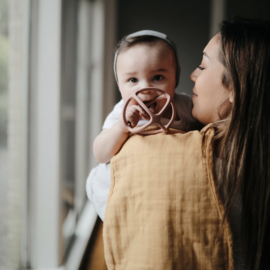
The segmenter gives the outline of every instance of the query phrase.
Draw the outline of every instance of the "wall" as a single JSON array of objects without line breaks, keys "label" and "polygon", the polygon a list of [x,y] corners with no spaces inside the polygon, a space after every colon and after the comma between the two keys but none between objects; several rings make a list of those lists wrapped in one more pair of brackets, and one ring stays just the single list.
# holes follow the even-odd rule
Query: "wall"
[{"label": "wall", "polygon": [[268,0],[245,0],[247,1],[239,0],[228,0],[227,5],[227,18],[229,19],[233,17],[234,16],[240,16],[249,18],[253,18],[270,19],[270,1]]},{"label": "wall", "polygon": [[150,0],[146,1],[142,0],[132,1],[119,0],[118,3],[117,40],[120,40],[123,36],[133,32],[145,29],[150,29],[166,33],[177,45],[178,52],[180,63],[182,70],[180,79],[180,83],[177,89],[177,92],[185,92],[191,94],[193,85],[189,78],[190,73],[200,64],[202,52],[208,41],[209,37],[210,11],[210,0],[202,1],[198,0],[190,1],[183,1],[167,0],[165,5],[163,0]]}]

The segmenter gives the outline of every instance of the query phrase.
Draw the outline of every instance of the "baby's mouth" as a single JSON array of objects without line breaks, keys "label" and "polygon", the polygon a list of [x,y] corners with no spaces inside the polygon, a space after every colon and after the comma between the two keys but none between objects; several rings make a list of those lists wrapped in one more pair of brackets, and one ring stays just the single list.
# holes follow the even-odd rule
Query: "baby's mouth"
[{"label": "baby's mouth", "polygon": [[157,102],[155,101],[157,98],[156,96],[155,98],[150,100],[144,101],[143,102],[149,110],[151,113],[155,113],[157,108]]},{"label": "baby's mouth", "polygon": [[151,113],[155,113],[157,104],[157,102],[155,102],[149,105],[146,104],[146,105],[150,111]]}]

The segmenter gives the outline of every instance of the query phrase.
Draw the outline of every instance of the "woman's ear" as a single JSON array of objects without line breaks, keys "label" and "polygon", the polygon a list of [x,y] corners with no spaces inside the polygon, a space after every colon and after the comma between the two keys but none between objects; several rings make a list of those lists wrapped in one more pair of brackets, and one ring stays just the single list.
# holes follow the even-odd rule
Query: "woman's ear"
[{"label": "woman's ear", "polygon": [[229,102],[232,103],[233,103],[234,99],[233,96],[233,92],[234,91],[230,90],[229,98]]}]

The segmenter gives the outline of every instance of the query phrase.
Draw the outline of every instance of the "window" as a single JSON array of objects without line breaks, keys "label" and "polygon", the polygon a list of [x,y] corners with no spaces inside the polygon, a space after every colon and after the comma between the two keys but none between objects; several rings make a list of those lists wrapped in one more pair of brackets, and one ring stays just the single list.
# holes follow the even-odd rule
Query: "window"
[{"label": "window", "polygon": [[2,207],[8,205],[8,140],[7,133],[8,124],[7,126],[8,116],[8,56],[9,46],[8,23],[8,2],[9,1],[5,0],[0,2],[0,203],[2,206],[0,210],[0,221],[1,219],[0,228],[0,265],[8,267],[8,262],[7,257],[8,253],[6,248],[8,241],[8,227],[9,227],[7,218],[8,214],[8,210],[7,207]]},{"label": "window", "polygon": [[[0,38],[0,66],[6,60],[3,74],[9,70],[9,87],[0,89],[1,98],[0,103],[1,116],[0,123],[0,157],[3,161],[0,166],[1,180],[1,199],[7,207],[1,210],[0,214],[6,222],[0,224],[1,244],[1,266],[5,265],[7,269],[32,268],[57,268],[64,264],[66,269],[77,269],[96,219],[96,214],[91,204],[86,200],[85,181],[91,167],[96,164],[92,154],[93,139],[100,131],[104,117],[113,106],[115,85],[112,68],[114,41],[114,1],[66,0],[23,0],[5,1],[0,3],[1,21]],[[5,16],[9,23],[9,38],[3,22]],[[6,55],[10,43],[10,58],[1,58],[2,54]],[[11,14],[8,20],[6,14]]]}]

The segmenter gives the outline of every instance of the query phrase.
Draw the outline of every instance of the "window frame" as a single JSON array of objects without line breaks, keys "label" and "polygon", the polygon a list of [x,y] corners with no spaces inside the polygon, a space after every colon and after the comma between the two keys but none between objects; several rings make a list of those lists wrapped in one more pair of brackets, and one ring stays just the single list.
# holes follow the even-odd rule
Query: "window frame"
[{"label": "window frame", "polygon": [[[77,63],[76,106],[71,110],[74,115],[76,124],[75,158],[75,180],[77,187],[75,197],[76,220],[74,230],[74,241],[67,255],[65,252],[63,237],[63,227],[61,227],[61,182],[63,178],[63,146],[61,141],[63,112],[62,99],[63,83],[63,68],[62,61],[64,44],[62,39],[63,25],[63,4],[72,4],[73,0],[66,1],[58,0],[26,0],[25,4],[26,16],[26,59],[25,86],[26,130],[24,139],[26,159],[23,165],[24,169],[23,212],[22,267],[30,267],[34,269],[48,268],[57,269],[78,269],[82,259],[87,244],[96,222],[97,215],[91,203],[85,199],[85,185],[86,177],[92,167],[97,164],[92,155],[92,144],[95,137],[100,131],[105,116],[115,103],[115,84],[112,70],[113,62],[113,53],[115,42],[115,1],[98,0],[94,1],[80,0],[79,5],[78,22],[84,24],[84,34],[88,23],[91,30],[88,34],[97,38],[92,38],[90,52],[85,58],[91,60],[80,69]],[[72,216],[67,223],[75,223]],[[88,8],[89,13],[85,14],[84,7]],[[90,42],[90,37],[82,42]],[[79,50],[75,51],[79,56]],[[109,102],[106,97],[110,97]]]}]

